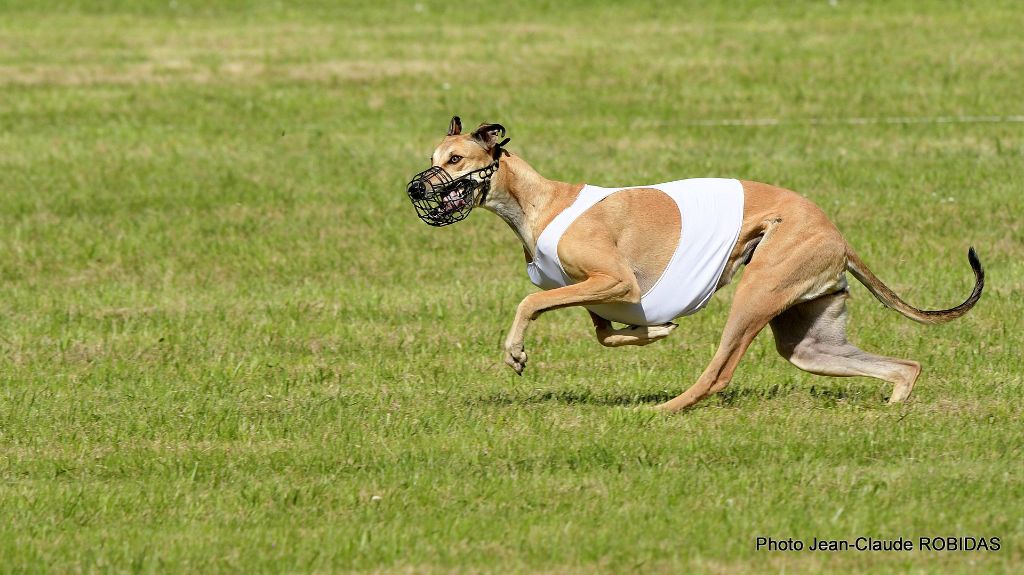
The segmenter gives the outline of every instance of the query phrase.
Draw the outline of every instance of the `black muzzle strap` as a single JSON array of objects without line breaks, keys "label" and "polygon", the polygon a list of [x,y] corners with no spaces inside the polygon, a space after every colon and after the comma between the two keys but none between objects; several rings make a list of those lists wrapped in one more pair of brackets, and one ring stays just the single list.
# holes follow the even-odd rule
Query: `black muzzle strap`
[{"label": "black muzzle strap", "polygon": [[511,140],[507,137],[496,145],[494,151],[493,155],[493,159],[497,162],[499,160],[502,153],[508,154],[509,153],[502,148]]}]

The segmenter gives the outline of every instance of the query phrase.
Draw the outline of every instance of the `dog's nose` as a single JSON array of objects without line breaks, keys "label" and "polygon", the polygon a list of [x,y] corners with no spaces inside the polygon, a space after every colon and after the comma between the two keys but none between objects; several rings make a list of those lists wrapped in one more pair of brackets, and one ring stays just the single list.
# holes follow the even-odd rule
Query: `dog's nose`
[{"label": "dog's nose", "polygon": [[426,196],[426,184],[421,180],[415,180],[409,184],[407,192],[410,197],[415,200],[423,200]]}]

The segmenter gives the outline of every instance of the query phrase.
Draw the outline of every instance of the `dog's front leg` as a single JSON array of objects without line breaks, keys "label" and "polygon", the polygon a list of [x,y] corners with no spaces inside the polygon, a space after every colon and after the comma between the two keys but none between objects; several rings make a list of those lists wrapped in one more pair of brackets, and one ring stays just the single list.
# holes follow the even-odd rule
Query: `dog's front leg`
[{"label": "dog's front leg", "polygon": [[521,375],[527,362],[527,355],[524,348],[524,338],[528,325],[542,313],[549,310],[576,305],[609,303],[638,300],[638,287],[634,279],[630,281],[617,278],[604,274],[592,274],[583,282],[568,286],[531,294],[520,303],[505,343],[504,362]]}]

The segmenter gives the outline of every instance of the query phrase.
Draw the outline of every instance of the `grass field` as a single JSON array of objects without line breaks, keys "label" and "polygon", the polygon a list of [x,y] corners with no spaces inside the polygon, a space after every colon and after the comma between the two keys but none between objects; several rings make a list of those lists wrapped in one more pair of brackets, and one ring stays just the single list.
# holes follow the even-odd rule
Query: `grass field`
[{"label": "grass field", "polygon": [[[852,118],[1024,115],[1024,11],[1014,2],[861,2],[609,3],[525,1],[461,5],[431,0],[399,3],[171,2],[14,0],[0,10],[0,572],[712,572],[1019,572],[1024,566],[1022,293],[1024,289],[1024,123],[849,123]],[[517,241],[499,219],[482,211],[456,226],[435,230],[418,221],[404,193],[404,183],[421,168],[455,112],[468,124],[499,121],[509,128],[510,147],[548,177],[610,186],[714,175],[760,180],[799,190],[824,208],[875,272],[909,301],[924,308],[951,307],[970,293],[967,246],[975,245],[988,271],[988,289],[975,311],[949,325],[925,328],[883,308],[858,284],[853,289],[851,335],[863,348],[922,361],[925,371],[909,404],[886,407],[887,386],[874,380],[821,378],[800,372],[778,357],[768,332],[757,338],[728,390],[677,417],[634,409],[673,397],[695,380],[715,350],[733,289],[727,288],[665,341],[643,349],[599,347],[583,310],[561,310],[542,317],[527,336],[531,363],[521,379],[501,363],[501,343],[518,301],[530,291]],[[999,552],[768,552],[754,550],[756,538],[999,536]],[[710,120],[778,118],[765,126],[703,125]]]}]

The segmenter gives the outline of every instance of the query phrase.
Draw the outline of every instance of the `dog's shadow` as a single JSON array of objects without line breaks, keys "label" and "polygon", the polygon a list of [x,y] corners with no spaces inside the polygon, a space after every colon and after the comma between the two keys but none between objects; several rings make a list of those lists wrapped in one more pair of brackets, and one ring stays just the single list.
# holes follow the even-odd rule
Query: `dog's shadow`
[{"label": "dog's shadow", "polygon": [[857,403],[873,400],[873,390],[866,388],[858,388],[811,385],[809,388],[803,385],[777,384],[763,388],[753,387],[731,387],[717,394],[718,401],[725,406],[739,403],[749,400],[769,400],[797,395],[809,395],[815,403],[826,405],[833,405],[841,402],[852,403]]},{"label": "dog's shadow", "polygon": [[[652,406],[672,399],[677,395],[669,391],[624,393],[605,392],[583,389],[567,389],[563,390],[539,390],[526,394],[504,391],[499,391],[477,398],[477,402],[495,405],[532,405],[548,403],[559,403],[569,405],[622,406]],[[754,401],[772,400],[792,395],[809,394],[815,403],[830,407],[839,403],[855,403],[868,402],[875,399],[872,390],[843,387],[824,387],[812,385],[808,391],[807,386],[792,384],[776,384],[768,387],[744,386],[734,386],[726,389],[697,404],[693,408],[712,407],[734,407]]]},{"label": "dog's shadow", "polygon": [[668,392],[619,394],[596,392],[586,390],[556,390],[538,391],[528,394],[519,394],[501,391],[481,397],[477,401],[497,405],[527,405],[549,403],[560,403],[570,405],[629,406],[648,404],[654,405],[671,399],[674,395]]}]

